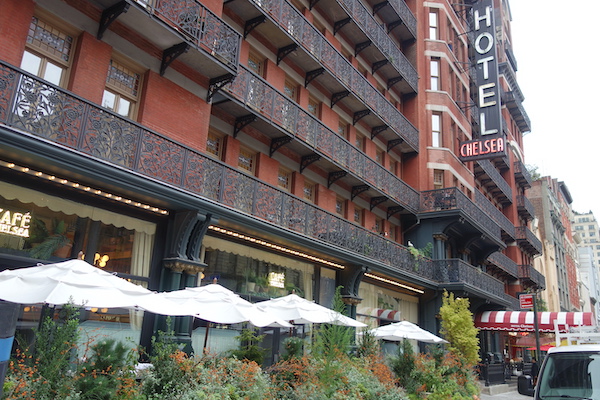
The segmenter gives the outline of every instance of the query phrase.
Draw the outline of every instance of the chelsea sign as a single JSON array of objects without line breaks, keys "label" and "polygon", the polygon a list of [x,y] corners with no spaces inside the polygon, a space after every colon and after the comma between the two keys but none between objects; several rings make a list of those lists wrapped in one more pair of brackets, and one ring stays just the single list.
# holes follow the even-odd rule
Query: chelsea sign
[{"label": "chelsea sign", "polygon": [[493,0],[481,0],[473,5],[473,10],[472,28],[475,35],[474,46],[474,56],[473,63],[476,69],[477,104],[479,113],[478,117],[480,129],[480,137],[474,140],[460,143],[460,160],[465,161],[503,156],[506,154],[505,138],[502,131],[501,107],[496,39],[493,4]]}]

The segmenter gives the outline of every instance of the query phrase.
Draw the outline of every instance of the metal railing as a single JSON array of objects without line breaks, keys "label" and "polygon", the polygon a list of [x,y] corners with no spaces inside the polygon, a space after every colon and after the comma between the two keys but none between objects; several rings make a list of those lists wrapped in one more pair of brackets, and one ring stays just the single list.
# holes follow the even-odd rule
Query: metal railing
[{"label": "metal railing", "polygon": [[[387,125],[393,131],[417,152],[419,148],[419,136],[417,128],[356,69],[296,8],[285,0],[249,0],[273,20],[338,80],[344,85],[346,89],[362,101],[374,114],[379,116]],[[417,81],[416,70],[414,76],[405,76],[407,82]]]},{"label": "metal railing", "polygon": [[516,237],[517,241],[525,242],[527,244],[531,251],[537,254],[542,254],[543,246],[541,242],[531,231],[528,227],[524,226],[515,227],[516,231]]},{"label": "metal railing", "polygon": [[523,195],[518,195],[516,199],[517,199],[517,206],[518,210],[522,210],[526,212],[530,218],[528,219],[532,219],[535,215],[535,207],[527,197]]},{"label": "metal railing", "polygon": [[499,298],[504,298],[505,292],[504,287],[504,283],[479,269],[460,259],[446,259],[442,260],[433,260],[432,262],[435,266],[437,273],[436,280],[443,283],[462,283],[478,289]]},{"label": "metal railing", "polygon": [[504,254],[500,252],[495,252],[488,256],[488,261],[504,271],[515,278],[519,278],[519,270],[517,265],[514,261]]},{"label": "metal railing", "polygon": [[453,187],[421,192],[421,213],[429,212],[455,210],[459,211],[469,218],[474,225],[494,239],[501,241],[501,237],[500,226],[489,215],[457,188]]},{"label": "metal railing", "polygon": [[416,262],[408,248],[326,211],[316,206],[233,168],[221,162],[183,145],[145,127],[18,69],[0,62],[0,123],[65,147],[101,162],[131,171],[162,183],[176,187],[242,213],[248,214],[267,222],[322,241],[389,266],[391,270],[404,271],[432,280],[434,273],[430,262]]},{"label": "metal railing", "polygon": [[254,112],[281,129],[283,133],[304,143],[310,148],[344,170],[348,171],[380,191],[384,193],[410,211],[417,214],[419,206],[419,193],[378,163],[373,160],[323,124],[318,119],[271,86],[262,78],[240,65],[239,74],[231,83],[223,87],[223,91],[241,102]]},{"label": "metal railing", "polygon": [[145,10],[148,14],[165,22],[170,26],[183,33],[187,40],[197,48],[202,49],[209,54],[235,71],[239,63],[239,51],[241,44],[241,35],[226,23],[196,0],[137,0],[133,3]]},{"label": "metal railing", "polygon": [[496,207],[492,204],[490,200],[478,190],[475,190],[475,203],[494,220],[507,235],[514,239],[515,237],[515,227],[511,221]]},{"label": "metal railing", "polygon": [[545,277],[531,265],[528,264],[524,265],[518,265],[519,271],[519,279],[527,279],[534,283],[538,287],[545,290]]}]

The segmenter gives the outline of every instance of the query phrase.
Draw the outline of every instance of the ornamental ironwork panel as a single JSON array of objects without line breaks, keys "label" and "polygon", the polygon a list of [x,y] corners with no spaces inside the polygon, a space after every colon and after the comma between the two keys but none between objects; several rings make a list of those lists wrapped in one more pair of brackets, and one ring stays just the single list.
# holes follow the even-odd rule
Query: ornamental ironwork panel
[{"label": "ornamental ironwork panel", "polygon": [[519,278],[518,271],[518,266],[514,261],[504,254],[500,252],[495,252],[488,256],[488,261],[504,271],[515,278]]},{"label": "ornamental ironwork panel", "polygon": [[140,142],[141,128],[133,124],[123,123],[124,121],[115,118],[114,114],[106,110],[99,108],[90,108],[85,123],[82,142],[79,147],[79,150],[88,155],[114,163],[129,169],[133,169],[136,167],[135,162]]},{"label": "ornamental ironwork panel", "polygon": [[495,221],[501,228],[507,234],[514,239],[515,237],[515,227],[511,221],[496,207],[495,207],[487,197],[477,190],[475,190],[475,203]]},{"label": "ornamental ironwork panel", "polygon": [[0,121],[10,126],[12,122],[14,95],[17,93],[18,82],[21,76],[14,71],[0,64]]},{"label": "ornamental ironwork panel", "polygon": [[254,215],[275,224],[281,224],[283,207],[282,206],[285,199],[284,193],[264,184],[258,183],[256,186],[254,210]]},{"label": "ornamental ironwork panel", "polygon": [[184,155],[185,149],[179,145],[171,141],[158,136],[146,133],[142,139],[138,164],[138,171],[165,182],[179,186],[181,186],[182,180],[182,173],[184,170]]},{"label": "ornamental ironwork panel", "polygon": [[445,260],[434,260],[433,262],[438,270],[436,275],[441,282],[454,283],[461,283],[478,289],[486,293],[502,298],[505,296],[504,283],[479,269],[469,264],[462,260],[456,259],[447,259]]},{"label": "ornamental ironwork panel", "polygon": [[221,188],[223,180],[223,174],[224,170],[223,166],[214,160],[193,152],[188,152],[186,159],[185,173],[183,187],[191,192],[200,194],[202,196],[215,201],[219,201],[221,197]]},{"label": "ornamental ironwork panel", "polygon": [[281,225],[292,230],[299,232],[304,233],[307,222],[307,212],[309,207],[309,204],[297,198],[290,196],[285,199],[283,205]]},{"label": "ornamental ironwork panel", "polygon": [[19,83],[19,88],[15,98],[12,116],[12,125],[18,128],[58,142],[70,147],[75,148],[78,142],[85,110],[84,103],[74,98],[66,96],[54,87],[27,76],[23,75]]},{"label": "ornamental ironwork panel", "polygon": [[225,170],[223,174],[223,185],[220,200],[223,204],[249,214],[253,214],[254,194],[256,186],[256,182],[248,177],[246,174],[235,170]]},{"label": "ornamental ironwork panel", "polygon": [[208,9],[195,0],[158,0],[153,8],[150,3],[145,7],[151,13],[185,35],[195,46],[202,49],[233,69],[237,69],[239,49],[241,41],[241,35]]}]

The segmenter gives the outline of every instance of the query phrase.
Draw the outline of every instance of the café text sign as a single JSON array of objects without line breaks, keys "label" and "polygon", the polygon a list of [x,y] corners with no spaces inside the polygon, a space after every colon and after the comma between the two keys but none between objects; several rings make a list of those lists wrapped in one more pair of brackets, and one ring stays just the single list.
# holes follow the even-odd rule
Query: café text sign
[{"label": "caf\u00e9 text sign", "polygon": [[461,143],[460,156],[461,161],[470,161],[478,159],[494,158],[505,155],[505,139],[502,133],[501,106],[496,41],[493,0],[480,0],[473,5],[473,11],[472,29],[475,35],[474,46],[474,57],[472,61],[476,68],[477,102],[480,137],[475,140]]},{"label": "caf\u00e9 text sign", "polygon": [[29,232],[31,220],[31,216],[30,213],[25,213],[17,212],[12,210],[0,208],[0,233],[3,233],[15,236],[23,237],[25,238],[29,237]]}]

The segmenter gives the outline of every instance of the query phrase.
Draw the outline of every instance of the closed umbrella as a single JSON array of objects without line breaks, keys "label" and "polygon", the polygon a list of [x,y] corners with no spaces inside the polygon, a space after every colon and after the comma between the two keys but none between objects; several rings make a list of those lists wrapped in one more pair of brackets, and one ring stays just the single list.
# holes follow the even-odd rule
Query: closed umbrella
[{"label": "closed umbrella", "polygon": [[76,259],[52,264],[40,264],[36,266],[4,271],[0,272],[0,299],[19,304],[32,304],[43,303],[51,305],[62,305],[70,303],[82,307],[115,308],[137,309],[152,312],[158,314],[178,316],[191,315],[192,311],[167,300],[161,298],[155,293],[141,286],[128,281],[94,266],[82,260]]},{"label": "closed umbrella", "polygon": [[316,323],[327,323],[345,326],[356,327],[366,327],[367,325],[328,308],[320,305],[312,301],[307,300],[295,294],[285,296],[257,303],[258,307],[286,321],[292,321],[297,324]]},{"label": "closed umbrella", "polygon": [[417,325],[407,321],[401,321],[370,330],[370,333],[377,338],[392,341],[400,341],[406,338],[423,342],[432,343],[449,343],[442,338],[435,335],[428,331],[421,328]]}]

